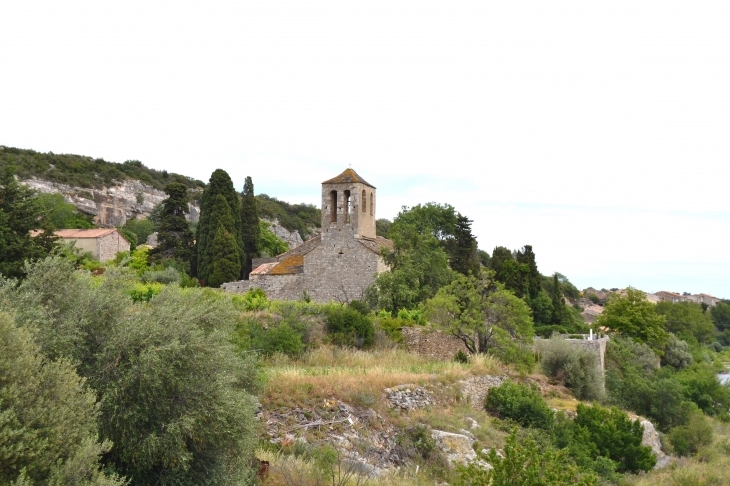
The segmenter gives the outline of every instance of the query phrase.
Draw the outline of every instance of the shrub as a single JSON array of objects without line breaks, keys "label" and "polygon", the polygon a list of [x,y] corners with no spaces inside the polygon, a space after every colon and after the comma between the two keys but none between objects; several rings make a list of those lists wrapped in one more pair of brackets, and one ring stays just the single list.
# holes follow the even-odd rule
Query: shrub
[{"label": "shrub", "polygon": [[460,486],[474,486],[478,485],[507,486],[517,485],[524,486],[559,486],[570,484],[585,486],[598,485],[598,479],[592,474],[581,474],[568,456],[565,450],[558,451],[550,447],[541,449],[531,435],[518,441],[517,433],[514,431],[507,437],[503,455],[498,454],[495,449],[491,449],[488,453],[480,457],[491,465],[493,469],[486,469],[476,462],[456,468],[459,475],[456,484]]},{"label": "shrub", "polygon": [[134,302],[147,302],[160,293],[163,287],[162,283],[151,283],[147,284],[137,283],[134,288],[129,291],[131,297]]},{"label": "shrub", "polygon": [[600,456],[608,458],[615,463],[617,472],[629,472],[648,471],[653,468],[656,463],[656,459],[653,455],[650,447],[641,445],[644,429],[638,420],[632,421],[626,413],[614,407],[609,409],[598,406],[586,406],[580,403],[577,408],[577,415],[574,421],[576,431],[573,438],[577,445],[595,459]]},{"label": "shrub", "polygon": [[388,337],[395,343],[402,343],[405,339],[401,331],[402,327],[408,327],[412,326],[413,322],[397,318],[392,318],[388,316],[385,318],[380,317],[377,321],[378,327],[383,330]]},{"label": "shrub", "polygon": [[584,400],[599,400],[604,396],[603,385],[603,376],[598,355],[591,350],[569,342],[557,336],[539,343],[539,349],[542,355],[541,365],[546,375],[560,381],[572,390],[577,399]]},{"label": "shrub", "polygon": [[233,303],[239,308],[241,308],[246,311],[258,311],[266,309],[270,306],[265,293],[262,289],[256,289],[252,288],[242,296],[234,296],[232,299]]},{"label": "shrub", "polygon": [[676,455],[683,456],[687,456],[696,454],[700,448],[711,444],[713,439],[713,429],[707,418],[699,410],[691,414],[688,424],[676,427],[669,432],[669,440],[673,447]]},{"label": "shrub", "polygon": [[326,328],[330,341],[335,344],[346,346],[354,346],[360,348],[364,348],[373,344],[374,340],[374,328],[372,319],[349,307],[342,306],[338,306],[327,309],[327,323]]},{"label": "shrub", "polygon": [[692,363],[692,356],[688,350],[688,343],[677,338],[674,334],[670,334],[668,341],[664,349],[664,354],[662,357],[662,364],[671,366],[677,369],[684,369]]},{"label": "shrub", "polygon": [[144,283],[158,283],[165,284],[180,283],[182,279],[179,271],[171,267],[169,267],[163,270],[153,270],[145,272],[141,277],[141,281]]},{"label": "shrub", "polygon": [[549,429],[554,421],[554,412],[547,405],[535,385],[527,386],[514,383],[510,381],[505,381],[499,386],[490,389],[485,402],[485,410],[502,418],[512,420],[525,427],[532,427],[544,429]]},{"label": "shrub", "polygon": [[460,350],[455,354],[454,359],[454,361],[460,363],[464,364],[468,363],[468,355],[461,350]]},{"label": "shrub", "polygon": [[260,324],[256,323],[251,323],[250,333],[251,337],[250,345],[252,349],[259,350],[266,356],[270,356],[278,352],[283,353],[293,358],[299,357],[304,349],[304,345],[302,341],[302,336],[298,333],[286,322],[282,322],[265,328]]}]

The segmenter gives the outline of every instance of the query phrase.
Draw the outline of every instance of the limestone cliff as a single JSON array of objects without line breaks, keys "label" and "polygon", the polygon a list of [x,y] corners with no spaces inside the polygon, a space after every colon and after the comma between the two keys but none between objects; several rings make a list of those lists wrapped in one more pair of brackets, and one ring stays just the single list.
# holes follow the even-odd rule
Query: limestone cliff
[{"label": "limestone cliff", "polygon": [[[116,185],[99,189],[83,188],[45,181],[37,178],[30,178],[19,182],[42,193],[55,193],[62,194],[68,203],[74,204],[80,212],[94,216],[94,224],[101,227],[116,227],[124,225],[129,219],[146,219],[150,214],[155,206],[167,197],[165,193],[137,180],[127,180]],[[190,203],[188,219],[194,222],[198,221],[200,213],[200,208]]]}]

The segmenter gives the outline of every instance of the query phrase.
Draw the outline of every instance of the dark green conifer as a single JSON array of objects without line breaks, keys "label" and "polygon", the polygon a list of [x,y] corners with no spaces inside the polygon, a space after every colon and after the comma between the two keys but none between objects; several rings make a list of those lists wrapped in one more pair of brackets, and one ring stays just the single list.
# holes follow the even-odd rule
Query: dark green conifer
[{"label": "dark green conifer", "polygon": [[180,183],[170,183],[164,188],[169,197],[162,202],[161,219],[158,235],[158,246],[149,253],[153,257],[158,255],[165,258],[176,258],[189,263],[194,252],[193,243],[194,237],[185,216],[188,212],[187,187]]},{"label": "dark green conifer", "polygon": [[562,286],[556,272],[553,277],[551,292],[550,294],[553,308],[552,323],[555,324],[561,324],[566,314],[565,304]]},{"label": "dark green conifer", "polygon": [[234,281],[238,279],[241,272],[241,266],[237,251],[237,247],[234,235],[226,230],[222,222],[218,224],[218,228],[212,241],[210,251],[213,258],[210,275],[206,283],[211,287],[218,287],[224,283]]},{"label": "dark green conifer", "polygon": [[[47,255],[53,247],[53,243],[57,238],[53,234],[46,218],[41,216],[42,211],[38,204],[34,191],[18,183],[15,179],[13,169],[6,166],[0,176],[0,274],[9,277],[24,277],[24,261],[30,259],[42,258]],[[36,236],[31,236],[31,230],[43,229],[41,233]]]},{"label": "dark green conifer", "polygon": [[531,299],[536,299],[541,289],[541,276],[537,268],[535,255],[531,245],[525,245],[522,250],[517,252],[516,257],[516,261],[520,264],[522,264],[521,269],[523,276],[526,295]]},{"label": "dark green conifer", "polygon": [[471,274],[476,275],[479,273],[480,264],[478,259],[477,248],[477,241],[471,231],[471,227],[472,221],[465,216],[458,214],[454,231],[454,238],[450,246],[450,265],[452,269],[465,275]]},{"label": "dark green conifer", "polygon": [[246,257],[243,272],[243,277],[247,279],[252,269],[252,259],[260,255],[261,245],[261,238],[258,209],[256,200],[254,194],[254,188],[252,180],[249,175],[245,180],[241,203],[241,215],[243,238],[243,246]]},{"label": "dark green conifer", "polygon": [[[238,195],[228,174],[221,169],[217,169],[211,176],[209,183],[204,190],[201,202],[201,214],[196,233],[196,244],[197,250],[194,268],[197,272],[197,277],[205,282],[208,281],[213,270],[213,260],[212,243],[218,229],[218,221],[222,218],[227,221],[224,225],[224,229],[229,233],[234,240],[239,263],[238,268],[240,273],[244,260],[245,254],[243,250],[241,218],[230,215],[240,215],[240,205]],[[219,213],[225,206],[228,217]],[[225,204],[220,204],[219,195]],[[239,274],[234,280],[241,278]]]}]

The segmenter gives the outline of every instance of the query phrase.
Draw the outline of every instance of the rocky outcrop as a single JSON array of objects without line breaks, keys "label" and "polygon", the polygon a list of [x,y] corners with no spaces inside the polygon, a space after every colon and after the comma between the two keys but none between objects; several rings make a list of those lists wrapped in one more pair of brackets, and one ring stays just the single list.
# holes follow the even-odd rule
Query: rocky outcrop
[{"label": "rocky outcrop", "polygon": [[476,459],[477,455],[472,446],[475,441],[473,438],[464,434],[459,434],[436,430],[431,430],[431,436],[436,442],[438,448],[452,465],[464,465]]},{"label": "rocky outcrop", "polygon": [[657,460],[655,467],[655,469],[661,468],[667,466],[671,462],[671,458],[664,453],[661,448],[661,443],[660,436],[651,422],[643,418],[635,416],[631,416],[632,420],[640,420],[641,425],[644,427],[644,431],[642,441],[642,445],[650,447]]},{"label": "rocky outcrop", "polygon": [[291,232],[279,224],[277,220],[273,221],[264,220],[270,224],[269,228],[276,236],[289,245],[289,248],[292,249],[302,244],[303,240],[297,229]]},{"label": "rocky outcrop", "polygon": [[[57,193],[63,195],[67,202],[75,205],[80,212],[94,216],[94,224],[101,227],[116,227],[124,225],[129,219],[146,219],[150,214],[155,206],[168,197],[164,192],[156,189],[137,180],[127,180],[117,185],[98,189],[83,188],[50,182],[35,178],[19,181],[30,188],[42,193]],[[188,220],[195,222],[199,221],[200,209],[189,203]]]}]

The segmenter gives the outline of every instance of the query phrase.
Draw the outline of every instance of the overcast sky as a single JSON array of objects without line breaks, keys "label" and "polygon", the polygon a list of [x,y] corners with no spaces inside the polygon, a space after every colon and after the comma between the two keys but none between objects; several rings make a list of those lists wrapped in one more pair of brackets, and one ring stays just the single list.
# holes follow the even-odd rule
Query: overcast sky
[{"label": "overcast sky", "polygon": [[670,290],[730,296],[730,1],[621,1],[385,2],[315,1],[276,2],[31,1],[0,3],[0,145],[86,155],[119,162],[136,158],[150,167],[177,172],[207,181],[214,168],[227,170],[239,191],[250,174],[257,190],[287,201],[319,204],[320,184],[350,165],[378,189],[378,217],[393,218],[402,206],[428,202],[450,203],[471,219],[481,248],[533,246],[541,273],[562,272],[580,288],[634,286],[646,291]]}]

